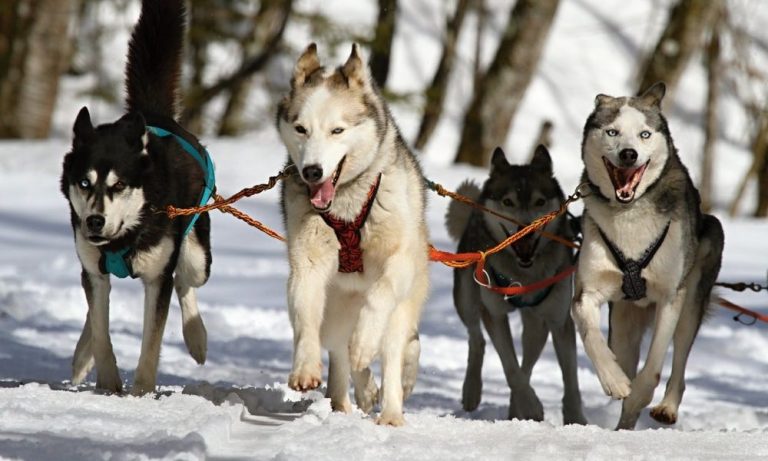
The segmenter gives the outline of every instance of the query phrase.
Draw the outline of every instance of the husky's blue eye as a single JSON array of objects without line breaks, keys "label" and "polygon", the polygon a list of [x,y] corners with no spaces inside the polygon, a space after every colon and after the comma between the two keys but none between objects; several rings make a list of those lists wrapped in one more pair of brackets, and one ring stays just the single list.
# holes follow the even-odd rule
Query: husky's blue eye
[{"label": "husky's blue eye", "polygon": [[514,202],[510,199],[509,198],[505,198],[502,202],[503,205],[508,207],[512,207],[514,206]]},{"label": "husky's blue eye", "polygon": [[640,133],[640,137],[643,139],[647,139],[651,136],[651,132],[645,130],[641,132]]},{"label": "husky's blue eye", "polygon": [[618,131],[614,129],[608,129],[607,131],[606,129],[606,134],[611,137],[614,137],[618,135]]},{"label": "husky's blue eye", "polygon": [[340,134],[345,131],[344,130],[343,128],[337,127],[338,128],[334,128],[331,132],[331,134],[336,135]]},{"label": "husky's blue eye", "polygon": [[91,184],[89,180],[87,179],[81,179],[78,183],[78,185],[80,188],[85,190],[90,188],[91,186]]}]

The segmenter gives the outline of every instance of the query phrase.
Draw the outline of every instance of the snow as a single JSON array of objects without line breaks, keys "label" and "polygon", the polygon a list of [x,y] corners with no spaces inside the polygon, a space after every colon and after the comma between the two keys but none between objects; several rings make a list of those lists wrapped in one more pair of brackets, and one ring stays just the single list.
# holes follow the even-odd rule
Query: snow
[{"label": "snow", "polygon": [[[489,341],[483,373],[483,402],[478,410],[468,414],[461,409],[460,398],[467,353],[466,333],[452,306],[450,269],[437,264],[431,266],[432,291],[421,322],[421,370],[414,394],[405,404],[407,426],[398,429],[378,426],[357,410],[350,415],[335,414],[321,392],[296,393],[285,386],[291,363],[291,331],[285,304],[285,283],[288,272],[284,246],[227,215],[213,213],[213,272],[209,283],[199,290],[200,308],[208,330],[208,363],[198,367],[184,349],[178,304],[173,301],[164,340],[156,395],[141,397],[103,395],[94,389],[95,376],[78,388],[69,383],[70,361],[86,312],[66,203],[59,191],[60,162],[69,145],[69,127],[79,106],[88,102],[76,93],[84,82],[70,80],[57,111],[57,136],[42,142],[0,142],[0,416],[0,458],[32,460],[95,459],[272,459],[276,460],[397,459],[449,460],[480,459],[754,459],[768,457],[767,324],[748,326],[732,321],[733,313],[716,307],[699,334],[687,370],[687,387],[677,426],[662,427],[643,412],[636,432],[613,432],[621,406],[604,395],[579,340],[578,373],[589,427],[563,427],[560,406],[562,383],[553,350],[549,344],[533,372],[532,383],[545,407],[545,422],[505,421],[509,394],[498,358]],[[567,192],[576,187],[581,169],[579,151],[581,127],[596,93],[628,94],[637,51],[646,47],[665,17],[650,12],[651,2],[564,1],[545,51],[544,62],[525,99],[507,147],[510,160],[522,161],[543,116],[556,121],[554,155],[557,175]],[[744,218],[727,219],[722,211],[748,163],[746,128],[733,125],[742,119],[733,108],[726,118],[728,139],[718,144],[717,201],[727,236],[721,280],[766,282],[767,221]],[[268,126],[239,138],[203,138],[215,160],[220,191],[224,196],[265,180],[280,169],[285,155],[273,129]],[[391,82],[395,90],[416,91],[431,78],[443,8],[441,1],[401,2],[409,20],[400,22]],[[448,166],[457,141],[460,110],[468,96],[473,27],[468,24],[462,39],[462,75],[454,80],[448,114],[422,157],[426,174],[451,189],[466,177],[482,178],[485,173],[478,169]],[[142,292],[137,281],[114,281],[111,309],[112,338],[122,379],[130,385],[140,349]],[[704,77],[691,65],[671,112],[670,123],[679,149],[694,174],[702,139],[699,124]],[[283,229],[275,190],[238,203],[240,208],[275,229]],[[431,240],[438,248],[453,248],[442,223],[448,199],[430,195],[428,212]],[[765,311],[767,294],[719,292],[723,296],[746,307]],[[414,135],[418,118],[412,106],[398,105],[393,110],[407,137]],[[492,19],[486,49],[506,16],[505,1],[488,1],[502,12]],[[352,16],[375,21],[375,7],[356,7]],[[667,362],[653,402],[659,402],[670,370]],[[520,319],[514,314],[509,318],[519,351]],[[107,121],[117,110],[105,106],[96,120]],[[306,37],[297,30],[291,39],[302,42]],[[318,2],[300,2],[301,8],[310,9]]]}]

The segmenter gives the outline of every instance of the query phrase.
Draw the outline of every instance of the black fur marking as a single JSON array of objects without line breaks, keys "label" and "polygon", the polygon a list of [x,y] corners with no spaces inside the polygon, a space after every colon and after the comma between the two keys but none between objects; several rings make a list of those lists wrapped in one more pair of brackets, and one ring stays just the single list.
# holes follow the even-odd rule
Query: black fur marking
[{"label": "black fur marking", "polygon": [[641,275],[642,270],[649,265],[658,250],[662,245],[667,235],[671,222],[668,222],[660,236],[644,251],[640,259],[636,260],[626,257],[620,249],[610,240],[598,226],[598,231],[601,237],[608,247],[616,263],[623,274],[622,283],[622,291],[624,294],[624,299],[634,301],[640,300],[646,296],[646,281]]}]

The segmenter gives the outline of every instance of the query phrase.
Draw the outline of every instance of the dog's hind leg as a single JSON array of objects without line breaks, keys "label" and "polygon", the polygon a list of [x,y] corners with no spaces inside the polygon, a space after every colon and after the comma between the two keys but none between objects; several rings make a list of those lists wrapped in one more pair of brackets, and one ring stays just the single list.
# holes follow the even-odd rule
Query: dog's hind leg
[{"label": "dog's hind leg", "polygon": [[684,376],[689,354],[707,308],[710,302],[711,291],[719,273],[723,246],[723,233],[721,225],[717,219],[709,215],[704,215],[703,226],[704,231],[701,236],[696,265],[686,281],[687,286],[699,287],[690,291],[675,332],[673,341],[674,347],[672,370],[662,402],[651,410],[650,415],[657,421],[667,424],[675,424],[678,416],[678,409],[682,399],[685,388]]},{"label": "dog's hind leg", "polygon": [[161,343],[169,308],[170,299],[173,288],[173,280],[171,274],[165,274],[155,279],[145,281],[145,298],[143,331],[141,352],[136,370],[134,384],[130,392],[134,395],[142,395],[154,391],[156,382]]},{"label": "dog's hind leg", "polygon": [[87,313],[85,323],[82,332],[75,349],[72,364],[72,383],[76,385],[81,384],[87,375],[94,366],[95,362],[93,354],[92,343],[90,319],[90,315]]},{"label": "dog's hind leg", "polygon": [[360,371],[352,371],[351,374],[354,386],[355,401],[358,407],[366,414],[370,414],[379,398],[379,391],[370,368],[366,368]]},{"label": "dog's hind leg", "polygon": [[403,385],[404,381],[403,377],[406,349],[412,337],[413,332],[409,331],[409,312],[413,310],[406,304],[413,301],[407,300],[398,306],[389,318],[381,343],[382,373],[381,400],[381,413],[376,422],[381,425],[401,426],[405,424],[403,413],[404,390]]},{"label": "dog's hind leg", "polygon": [[623,402],[621,416],[616,429],[633,429],[639,417],[641,410],[651,402],[654,390],[659,383],[661,371],[666,353],[676,329],[689,288],[684,286],[678,290],[672,301],[662,305],[657,305],[655,323],[651,343],[644,366],[633,380],[631,386],[632,392]]},{"label": "dog's hind leg", "polygon": [[403,400],[407,399],[411,394],[415,386],[418,373],[418,367],[420,352],[420,342],[418,332],[414,331],[413,335],[405,347],[403,371]]},{"label": "dog's hind leg", "polygon": [[333,411],[346,413],[350,413],[352,409],[348,393],[349,389],[350,366],[349,361],[349,353],[347,347],[342,347],[329,351],[328,386],[326,396],[331,399],[331,406]]},{"label": "dog's hind leg", "polygon": [[195,287],[201,286],[207,281],[210,270],[210,251],[200,243],[201,225],[204,229],[210,226],[208,216],[202,214],[196,229],[184,238],[180,249],[174,282],[175,289],[181,308],[184,340],[189,353],[198,364],[202,364],[206,361],[207,345],[207,332],[199,311]]},{"label": "dog's hind leg", "polygon": [[506,314],[494,318],[489,312],[484,311],[482,316],[486,329],[501,360],[506,379],[511,391],[509,411],[509,417],[539,421],[543,421],[543,407],[539,399],[530,385],[529,378],[520,368],[512,339],[508,318]]},{"label": "dog's hind leg", "polygon": [[567,316],[564,323],[557,327],[552,327],[552,335],[554,347],[562,375],[564,388],[564,393],[562,401],[563,405],[563,424],[587,424],[587,421],[583,414],[582,401],[578,381],[577,369],[576,336],[574,324],[570,316]]},{"label": "dog's hind leg", "polygon": [[[109,275],[94,274],[83,271],[82,276],[82,282],[89,308],[88,320],[85,326],[89,326],[90,332],[90,342],[97,371],[97,378],[96,387],[109,392],[122,393],[122,384],[118,371],[109,333],[109,295],[111,288]],[[88,343],[82,343],[81,354],[76,353],[75,357],[85,358]]]},{"label": "dog's hind leg", "polygon": [[525,309],[521,311],[521,317],[523,326],[522,335],[522,352],[523,356],[522,367],[522,371],[530,378],[534,366],[538,360],[547,341],[549,335],[549,331],[544,321],[529,310]]},{"label": "dog's hind leg", "polygon": [[195,288],[187,284],[180,276],[175,276],[174,283],[176,292],[181,308],[184,341],[189,352],[193,359],[199,364],[204,364],[206,359],[207,347],[207,332],[201,316],[198,309],[197,297]]}]

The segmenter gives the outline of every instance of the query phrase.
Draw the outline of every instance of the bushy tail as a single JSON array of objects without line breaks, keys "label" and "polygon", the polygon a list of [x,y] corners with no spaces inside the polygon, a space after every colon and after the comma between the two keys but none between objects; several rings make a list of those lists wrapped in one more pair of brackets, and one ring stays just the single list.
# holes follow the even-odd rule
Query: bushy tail
[{"label": "bushy tail", "polygon": [[141,15],[133,31],[129,45],[128,60],[126,70],[127,110],[150,114],[161,115],[174,118],[175,114],[186,18],[185,0],[143,0]]},{"label": "bushy tail", "polygon": [[[450,236],[455,240],[459,241],[466,228],[473,209],[469,206],[457,201],[451,201],[446,214],[446,227]],[[480,187],[471,180],[465,180],[458,188],[456,192],[461,195],[465,196],[476,202],[479,197],[481,192]]]}]

